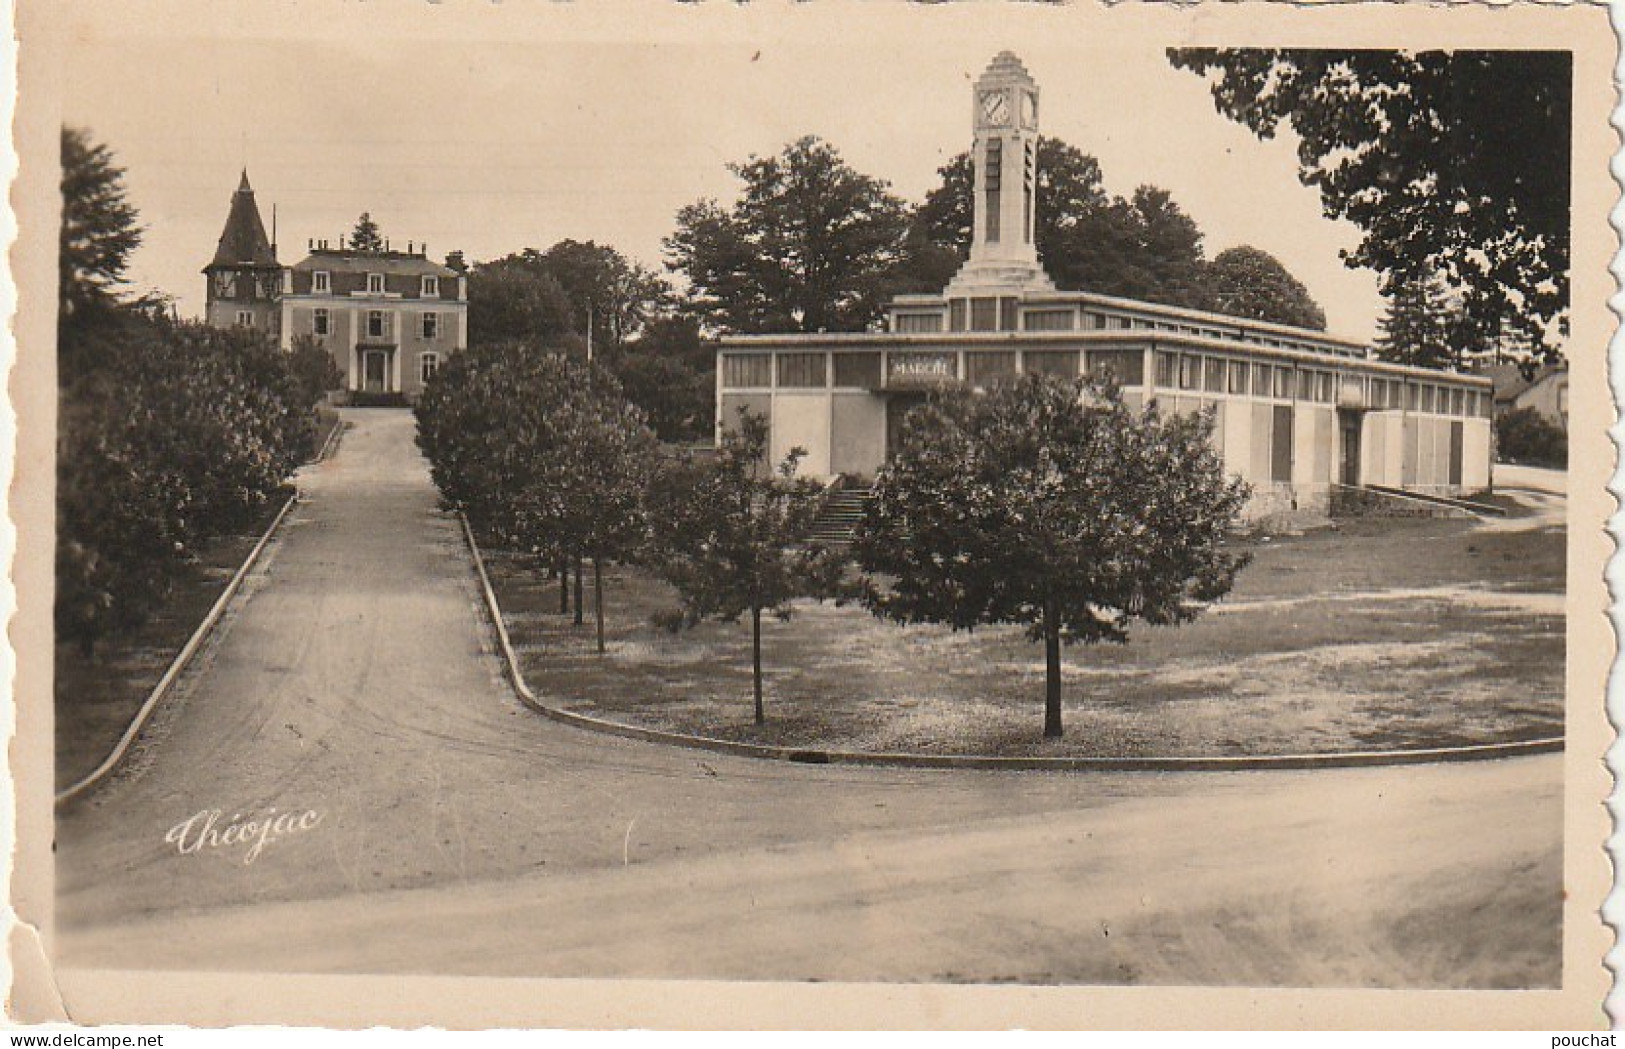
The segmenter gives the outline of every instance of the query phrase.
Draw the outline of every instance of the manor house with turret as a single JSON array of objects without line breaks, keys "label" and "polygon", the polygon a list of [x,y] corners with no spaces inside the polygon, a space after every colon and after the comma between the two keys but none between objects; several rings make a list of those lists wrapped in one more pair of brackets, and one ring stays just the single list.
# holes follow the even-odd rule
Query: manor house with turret
[{"label": "manor house with turret", "polygon": [[415,399],[427,380],[449,356],[467,347],[467,279],[456,253],[443,265],[428,258],[427,246],[409,242],[405,251],[391,250],[387,242],[378,250],[362,250],[310,240],[307,257],[290,267],[278,262],[275,238],[267,234],[246,170],[233,197],[214,258],[205,268],[207,324],[252,328],[269,333],[285,351],[300,337],[327,348],[345,379],[345,388],[355,399],[406,400]]}]

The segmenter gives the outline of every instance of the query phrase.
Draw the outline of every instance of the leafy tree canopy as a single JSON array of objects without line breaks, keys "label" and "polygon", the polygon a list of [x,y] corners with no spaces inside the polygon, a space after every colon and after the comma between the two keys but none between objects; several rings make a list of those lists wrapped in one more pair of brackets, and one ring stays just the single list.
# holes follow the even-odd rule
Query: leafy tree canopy
[{"label": "leafy tree canopy", "polygon": [[1046,648],[1046,736],[1061,735],[1060,649],[1063,643],[1123,642],[1130,623],[1181,624],[1228,591],[1245,558],[1226,549],[1226,536],[1249,495],[1245,484],[1228,476],[1210,441],[1212,415],[1163,416],[1128,410],[1113,389],[1026,374],[980,395],[956,391],[935,398],[906,417],[899,454],[881,470],[853,549],[865,573],[863,601],[877,616],[905,623],[937,622],[959,629],[1002,623],[1023,625]]},{"label": "leafy tree canopy", "polygon": [[723,439],[714,459],[678,461],[656,475],[648,499],[655,567],[680,595],[687,625],[709,618],[732,622],[749,612],[752,624],[755,723],[764,722],[761,658],[761,619],[763,612],[788,620],[795,598],[831,596],[836,592],[844,558],[805,542],[825,498],[818,483],[795,475],[803,450],[795,449],[772,470],[765,469],[769,433],[764,419],[742,411],[737,424],[724,430]]},{"label": "leafy tree canopy", "polygon": [[1377,270],[1386,296],[1438,274],[1462,296],[1453,339],[1459,346],[1490,342],[1511,325],[1555,353],[1555,335],[1565,332],[1569,294],[1572,59],[1565,51],[1438,51],[1188,48],[1168,51],[1173,65],[1210,77],[1217,110],[1267,139],[1287,124],[1298,138],[1299,180],[1319,190],[1328,216],[1350,220],[1365,233],[1359,246],[1344,256],[1347,265]]},{"label": "leafy tree canopy", "polygon": [[851,169],[830,144],[808,135],[776,155],[728,165],[742,183],[740,197],[729,207],[709,199],[683,207],[677,215],[677,229],[665,242],[669,267],[686,275],[695,309],[708,324],[732,332],[862,331],[879,317],[894,270],[901,258],[907,225],[906,206],[882,182]]},{"label": "leafy tree canopy", "polygon": [[1326,320],[1324,312],[1303,284],[1293,277],[1279,261],[1263,250],[1248,246],[1240,246],[1220,252],[1207,267],[1205,279],[1208,309],[1232,316],[1243,317],[1317,330],[1326,330]]}]

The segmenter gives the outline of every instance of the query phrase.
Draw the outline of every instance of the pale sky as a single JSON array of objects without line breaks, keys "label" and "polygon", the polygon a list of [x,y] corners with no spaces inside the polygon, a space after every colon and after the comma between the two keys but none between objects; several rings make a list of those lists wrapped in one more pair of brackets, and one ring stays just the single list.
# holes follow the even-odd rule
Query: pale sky
[{"label": "pale sky", "polygon": [[1140,182],[1165,186],[1205,232],[1207,256],[1243,243],[1270,251],[1310,288],[1337,334],[1369,340],[1382,310],[1374,273],[1344,268],[1337,252],[1358,242],[1356,229],[1323,218],[1317,193],[1298,184],[1291,141],[1262,142],[1215,112],[1204,80],[1168,66],[1161,47],[1179,40],[1114,35],[1096,11],[1028,5],[925,8],[882,3],[681,7],[672,4],[614,3],[586,10],[572,5],[232,3],[196,7],[162,34],[149,5],[95,6],[68,0],[63,10],[71,57],[63,71],[65,121],[88,128],[117,153],[147,233],[134,261],[133,278],[175,296],[183,316],[202,311],[203,277],[245,163],[268,227],[277,204],[281,262],[298,262],[310,237],[337,240],[368,210],[397,247],[425,239],[436,259],[456,248],[477,261],[570,238],[599,241],[663,272],[661,243],[681,206],[706,196],[732,201],[737,184],[723,164],[774,152],[804,133],[833,142],[850,164],[915,202],[937,183],[936,168],[970,144],[970,84],[999,49],[1015,50],[1040,85],[1042,130],[1099,157],[1109,192],[1127,195]]}]

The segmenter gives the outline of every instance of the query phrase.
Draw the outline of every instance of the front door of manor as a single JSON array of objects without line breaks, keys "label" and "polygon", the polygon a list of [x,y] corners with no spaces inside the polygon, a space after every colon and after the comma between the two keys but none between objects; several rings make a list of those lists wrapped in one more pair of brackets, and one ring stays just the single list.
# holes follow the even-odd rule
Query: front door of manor
[{"label": "front door of manor", "polygon": [[365,392],[374,393],[386,392],[388,353],[377,350],[368,350],[363,355],[364,374],[363,388]]}]

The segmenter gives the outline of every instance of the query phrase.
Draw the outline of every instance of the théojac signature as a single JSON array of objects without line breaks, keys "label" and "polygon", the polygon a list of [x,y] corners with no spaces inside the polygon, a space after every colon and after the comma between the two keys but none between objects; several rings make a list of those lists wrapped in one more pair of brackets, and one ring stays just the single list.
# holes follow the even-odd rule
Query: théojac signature
[{"label": "th\u00e9ojac signature", "polygon": [[272,807],[261,816],[244,819],[240,812],[224,821],[222,809],[205,809],[170,828],[164,839],[166,843],[174,845],[180,855],[197,854],[207,849],[247,847],[243,860],[244,866],[254,863],[269,842],[312,830],[321,823],[322,814],[314,810],[279,812]]}]

